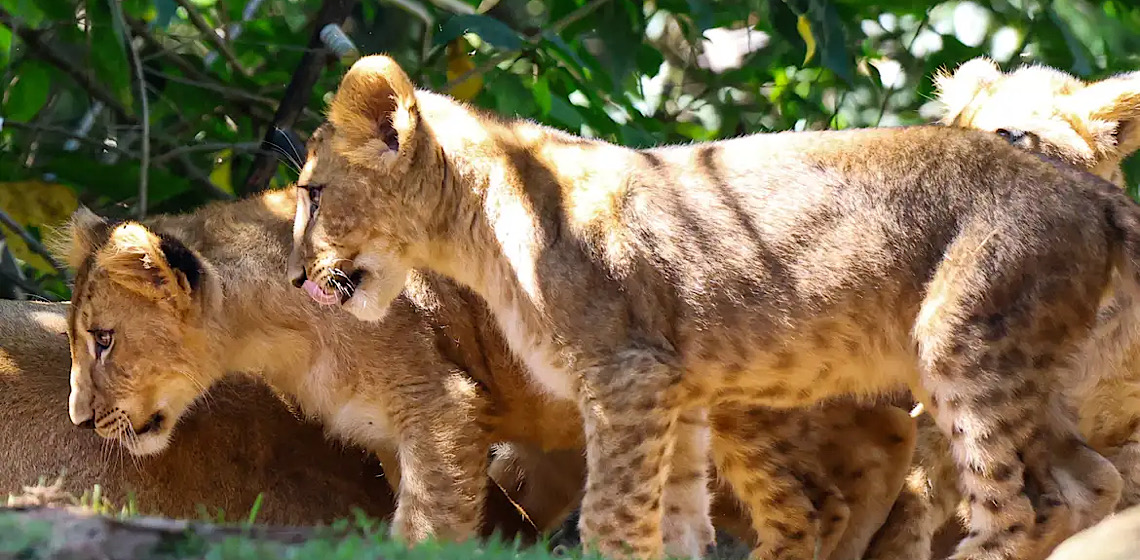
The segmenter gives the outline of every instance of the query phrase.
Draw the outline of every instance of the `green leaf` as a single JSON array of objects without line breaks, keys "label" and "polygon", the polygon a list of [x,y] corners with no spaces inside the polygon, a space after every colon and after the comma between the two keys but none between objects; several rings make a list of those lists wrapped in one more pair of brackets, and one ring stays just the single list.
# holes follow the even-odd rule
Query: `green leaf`
[{"label": "green leaf", "polygon": [[117,0],[88,0],[86,4],[90,21],[90,38],[91,44],[90,63],[94,68],[94,76],[101,82],[107,85],[116,98],[126,107],[131,107],[133,97],[130,88],[130,68],[122,36],[116,32],[116,27],[113,23],[108,3]]},{"label": "green leaf", "polygon": [[1049,18],[1061,33],[1072,56],[1072,61],[1071,71],[1078,76],[1087,76],[1093,71],[1092,57],[1086,45],[1081,42],[1067,20],[1056,11],[1046,6],[1045,10]]},{"label": "green leaf", "polygon": [[854,84],[854,61],[848,49],[845,27],[834,6],[830,0],[811,0],[809,13],[814,23],[814,28],[820,30],[816,39],[819,44],[823,66],[833,72],[850,86]]},{"label": "green leaf", "polygon": [[0,67],[7,68],[9,63],[12,40],[11,32],[5,27],[0,26]]},{"label": "green leaf", "polygon": [[532,89],[532,93],[536,102],[543,116],[549,115],[552,107],[552,97],[549,82],[547,78],[543,76],[536,81]]},{"label": "green leaf", "polygon": [[155,0],[155,5],[156,15],[153,23],[156,28],[161,29],[167,28],[175,15],[177,10],[177,6],[174,0]]},{"label": "green leaf", "polygon": [[46,103],[50,92],[50,71],[46,66],[36,60],[29,60],[22,65],[14,83],[9,90],[7,102],[4,107],[4,113],[6,117],[18,122],[31,120],[43,107]]},{"label": "green leaf", "polygon": [[0,0],[0,7],[11,13],[16,17],[18,21],[30,27],[37,27],[41,24],[45,17],[45,13],[39,6],[37,0]]},{"label": "green leaf", "polygon": [[693,18],[694,22],[697,26],[698,30],[702,32],[713,27],[714,27],[713,14],[712,8],[706,0],[686,0],[690,10],[690,14]]},{"label": "green leaf", "polygon": [[54,20],[69,21],[75,19],[76,4],[67,0],[37,0],[35,5],[49,18]]},{"label": "green leaf", "polygon": [[434,44],[443,45],[467,33],[477,34],[481,39],[498,48],[506,50],[516,50],[522,48],[522,40],[514,30],[496,19],[486,16],[474,14],[465,14],[452,17],[445,22],[434,38]]}]

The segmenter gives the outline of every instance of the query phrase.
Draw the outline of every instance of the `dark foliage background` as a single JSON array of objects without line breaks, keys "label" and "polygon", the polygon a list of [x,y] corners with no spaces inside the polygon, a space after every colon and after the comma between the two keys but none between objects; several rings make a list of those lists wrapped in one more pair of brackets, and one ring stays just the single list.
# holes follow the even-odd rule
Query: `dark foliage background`
[{"label": "dark foliage background", "polygon": [[[326,101],[351,58],[333,56],[313,35],[327,21],[339,22],[360,53],[386,52],[396,57],[422,86],[449,93],[494,110],[632,146],[711,139],[758,131],[857,127],[928,122],[934,114],[931,75],[978,55],[990,55],[1006,68],[1036,61],[1091,79],[1140,68],[1140,6],[1130,0],[1015,0],[927,2],[912,0],[658,0],[644,3],[627,0],[91,0],[0,0],[0,297],[68,298],[64,273],[37,251],[40,240],[81,202],[106,215],[126,216],[189,210],[207,201],[285,185],[295,176],[257,151],[266,130],[278,123],[306,133],[318,124]],[[1135,191],[1140,169],[1132,160],[1129,185]]]}]

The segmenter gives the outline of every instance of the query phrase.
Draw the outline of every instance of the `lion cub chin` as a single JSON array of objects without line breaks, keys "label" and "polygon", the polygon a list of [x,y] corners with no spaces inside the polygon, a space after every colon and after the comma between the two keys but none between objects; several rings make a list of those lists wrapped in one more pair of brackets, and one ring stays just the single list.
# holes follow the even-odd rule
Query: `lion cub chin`
[{"label": "lion cub chin", "polygon": [[[716,142],[637,151],[575,136],[532,123],[494,118],[440,95],[419,91],[391,58],[375,56],[356,61],[339,85],[326,124],[315,133],[299,183],[305,203],[297,205],[289,278],[343,304],[365,293],[376,303],[392,298],[405,270],[432,269],[469,286],[489,303],[510,344],[547,392],[579,402],[587,451],[587,480],[580,521],[583,540],[606,554],[657,557],[664,552],[662,527],[703,521],[674,506],[668,479],[702,472],[703,414],[729,405],[800,406],[843,394],[878,394],[907,386],[927,404],[949,442],[971,509],[971,535],[958,547],[957,559],[1033,558],[1038,543],[1061,538],[1113,511],[1122,483],[1114,467],[1082,440],[1066,396],[1074,377],[1068,360],[1088,339],[1103,296],[1119,286],[1136,289],[1140,260],[1140,207],[1105,181],[1017,149],[994,133],[935,127],[757,135]],[[715,442],[710,453],[723,473],[744,450]],[[359,254],[386,254],[386,269],[360,268],[353,260]]]},{"label": "lion cub chin", "polygon": [[[1140,148],[1140,71],[1087,83],[1060,70],[1042,66],[1026,66],[1004,73],[989,59],[977,58],[934,78],[945,112],[941,121],[947,125],[995,132],[1016,147],[1037,152],[1093,173],[1123,188],[1125,179],[1120,163]],[[1123,477],[1124,486],[1118,510],[1140,503],[1140,370],[1140,345],[1136,344],[1139,324],[1130,314],[1132,295],[1118,292],[1100,311],[1100,319],[1077,370],[1086,381],[1073,389],[1080,431],[1093,448],[1111,460]],[[954,517],[963,499],[946,440],[928,415],[920,419],[915,464],[886,524],[880,529],[867,555],[868,560],[903,558],[922,560],[931,557],[935,531]],[[1054,543],[1042,543],[1043,552]]]}]

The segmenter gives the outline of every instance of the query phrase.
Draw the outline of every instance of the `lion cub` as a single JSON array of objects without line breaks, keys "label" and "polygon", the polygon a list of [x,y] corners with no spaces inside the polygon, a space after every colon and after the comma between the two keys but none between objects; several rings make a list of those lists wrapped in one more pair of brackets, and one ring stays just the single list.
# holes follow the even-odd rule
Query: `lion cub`
[{"label": "lion cub", "polygon": [[[357,61],[343,79],[302,172],[290,278],[314,297],[374,320],[400,292],[410,269],[425,268],[453,277],[483,297],[536,382],[552,395],[577,400],[586,431],[587,481],[580,523],[583,540],[606,554],[656,558],[664,552],[663,527],[707,524],[670,481],[699,472],[705,430],[701,413],[732,405],[800,406],[839,394],[876,394],[908,386],[928,404],[950,441],[972,508],[972,537],[960,544],[957,559],[1030,558],[1039,542],[1085,527],[1113,511],[1122,481],[1112,465],[1083,442],[1063,392],[1074,377],[1066,360],[1087,339],[1102,298],[1117,275],[1131,289],[1140,266],[1140,208],[1110,184],[1013,148],[996,134],[937,127],[755,135],[724,141],[635,151],[521,121],[495,118],[437,94],[415,90],[407,76],[388,56],[370,56]],[[712,454],[721,474],[732,473],[733,442],[713,442]],[[1036,513],[1048,510],[1069,523],[1035,523]]]},{"label": "lion cub", "polygon": [[[1051,157],[1091,172],[1123,188],[1125,182],[1120,162],[1140,148],[1140,73],[1124,74],[1088,84],[1062,71],[1042,66],[1026,66],[1005,74],[989,59],[977,58],[935,78],[939,100],[945,105],[944,124],[995,132],[1016,146]],[[1092,337],[1098,342],[1078,365],[1089,380],[1072,393],[1077,406],[1080,430],[1092,447],[1112,461],[1123,476],[1124,484],[1118,510],[1140,503],[1140,357],[1135,327],[1112,319],[1132,307],[1130,294],[1120,294],[1101,310],[1102,322]],[[876,536],[866,558],[878,560],[930,558],[934,532],[953,516],[962,499],[946,440],[927,414],[919,419],[919,441],[915,454],[915,465],[887,523]]]},{"label": "lion cub", "polygon": [[[385,473],[399,493],[393,531],[409,539],[473,537],[486,488],[487,450],[493,443],[508,442],[509,454],[496,458],[489,471],[542,531],[554,527],[575,506],[585,480],[580,421],[575,405],[540,393],[507,348],[483,303],[467,290],[431,273],[411,274],[403,294],[378,324],[345,319],[277,281],[284,272],[297,193],[293,188],[234,203],[218,203],[187,215],[112,225],[81,209],[73,218],[70,262],[78,268],[70,324],[73,354],[71,419],[119,441],[137,455],[162,451],[187,408],[226,371],[250,371],[298,402],[302,411],[322,421],[329,433],[370,448],[384,459]],[[805,531],[793,544],[841,552],[834,559],[853,558],[864,549],[900,489],[913,446],[914,430],[905,412],[889,405],[867,406],[840,401],[811,411],[756,410],[717,429],[716,436],[746,441],[735,468],[772,504],[755,520]],[[732,492],[722,487],[718,520],[743,538],[755,538],[732,505]],[[846,447],[833,434],[866,433],[858,447]],[[767,546],[783,541],[769,535]]]}]

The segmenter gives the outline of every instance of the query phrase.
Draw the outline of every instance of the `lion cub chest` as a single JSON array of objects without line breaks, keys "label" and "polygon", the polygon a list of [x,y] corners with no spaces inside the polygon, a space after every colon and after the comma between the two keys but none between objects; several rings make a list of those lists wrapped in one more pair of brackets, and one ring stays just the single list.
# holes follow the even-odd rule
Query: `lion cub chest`
[{"label": "lion cub chest", "polygon": [[314,361],[298,395],[306,414],[321,419],[329,435],[370,448],[389,445],[395,437],[385,404],[381,398],[382,387],[373,387],[375,393],[355,391],[355,384],[347,383],[338,377],[338,370],[345,367],[323,353]]}]

